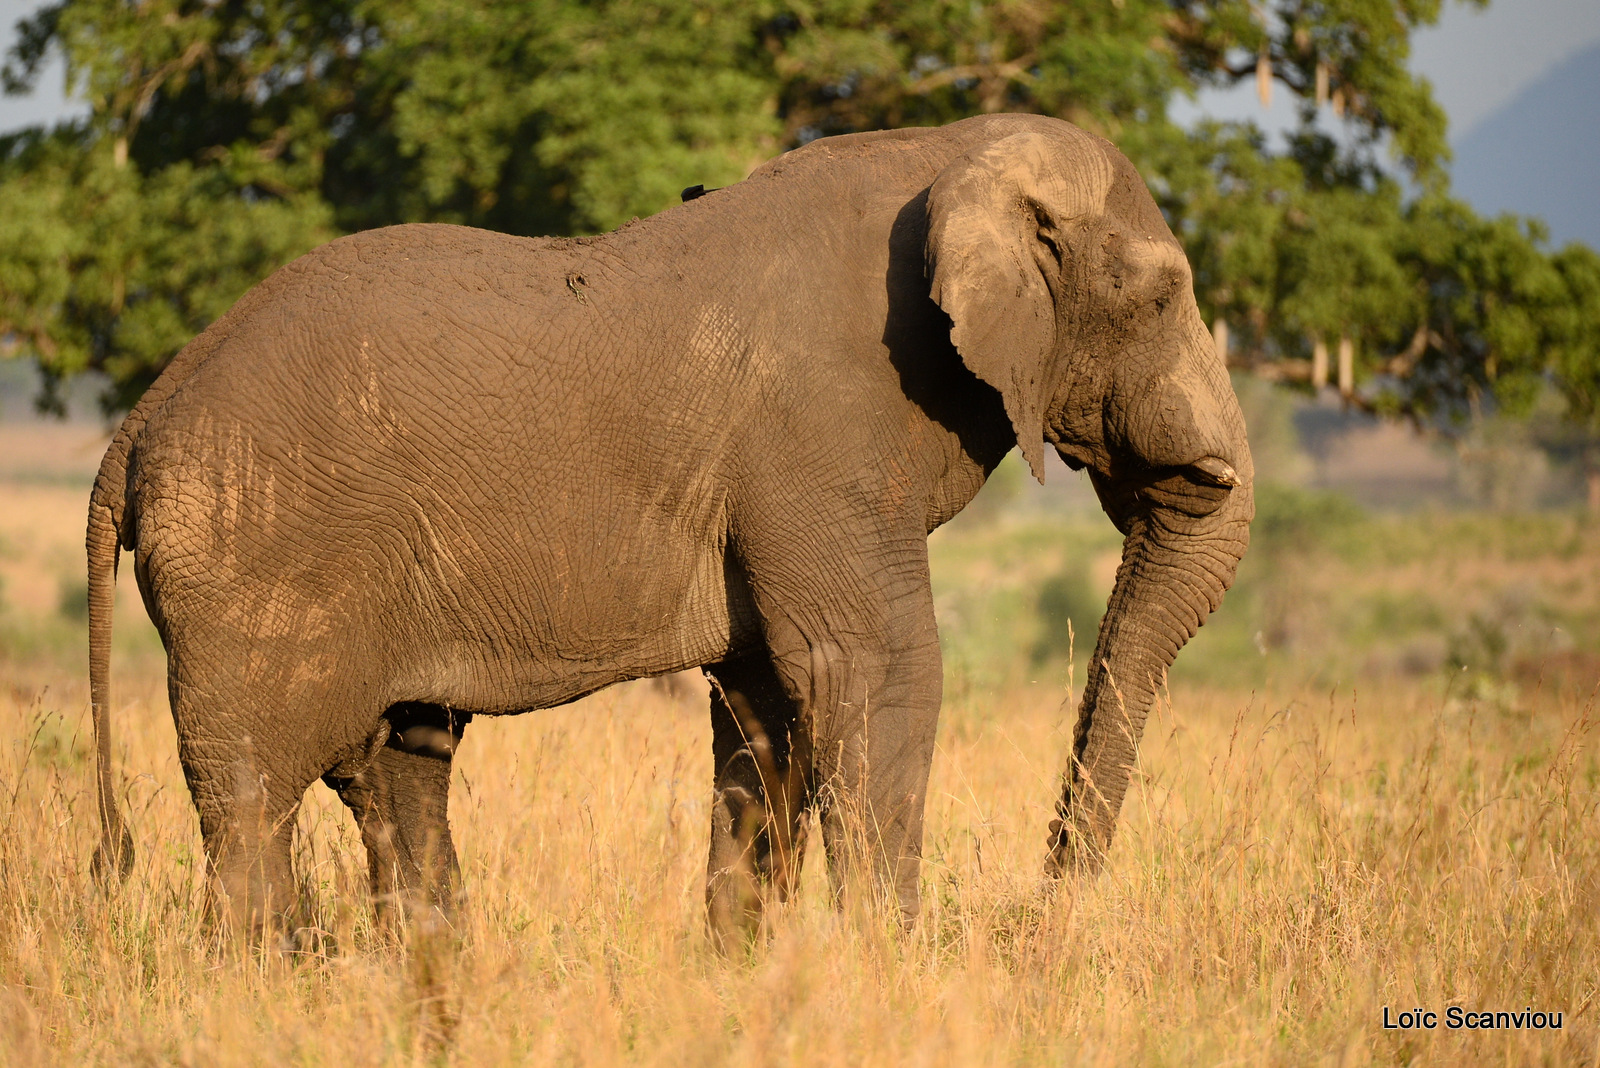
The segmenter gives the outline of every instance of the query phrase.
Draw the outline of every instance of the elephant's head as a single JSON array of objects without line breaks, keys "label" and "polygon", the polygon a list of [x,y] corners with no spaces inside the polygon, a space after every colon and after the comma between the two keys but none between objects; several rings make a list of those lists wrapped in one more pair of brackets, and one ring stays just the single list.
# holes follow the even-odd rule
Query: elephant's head
[{"label": "elephant's head", "polygon": [[1103,505],[1125,537],[1122,565],[1096,642],[1052,849],[1052,866],[1097,862],[1109,841],[1146,716],[1169,665],[1229,588],[1248,540],[1253,470],[1242,416],[1223,365],[1195,304],[1189,265],[1135,168],[1110,145],[1065,123],[1046,123],[971,150],[943,169],[928,193],[927,261],[933,296],[950,318],[952,340],[969,369],[1000,392],[1024,457],[1040,480],[1046,440],[1072,468],[1087,468]]}]

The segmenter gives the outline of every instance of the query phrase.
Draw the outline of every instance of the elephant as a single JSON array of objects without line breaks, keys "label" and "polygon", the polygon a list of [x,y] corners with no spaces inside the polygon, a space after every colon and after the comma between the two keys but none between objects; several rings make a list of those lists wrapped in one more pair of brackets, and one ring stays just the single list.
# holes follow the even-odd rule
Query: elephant
[{"label": "elephant", "polygon": [[860,887],[911,922],[918,910],[923,813],[943,684],[926,539],[967,504],[1013,447],[1042,482],[1046,445],[1087,476],[1125,540],[1048,835],[1047,872],[1094,872],[1108,850],[1143,725],[1165,672],[1232,583],[1253,516],[1252,465],[1239,405],[1197,306],[1187,259],[1134,166],[1107,141],[1053,117],[995,114],[927,128],[824,137],[773,159],[741,181],[597,237],[532,239],[452,225],[406,224],[340,237],[271,274],[183,349],[122,422],[97,473],[87,518],[91,688],[102,832],[95,870],[125,879],[134,851],[112,775],[109,657],[114,580],[121,549],[131,550],[143,600],[163,640],[182,767],[199,816],[217,916],[256,933],[292,921],[291,834],[298,803],[318,778],[338,792],[358,822],[380,913],[449,918],[458,882],[447,814],[451,761],[472,719],[556,707],[622,681],[701,667],[711,681],[714,797],[706,892],[709,928],[721,946],[747,936],[796,885],[809,813],[816,813],[835,895]]}]

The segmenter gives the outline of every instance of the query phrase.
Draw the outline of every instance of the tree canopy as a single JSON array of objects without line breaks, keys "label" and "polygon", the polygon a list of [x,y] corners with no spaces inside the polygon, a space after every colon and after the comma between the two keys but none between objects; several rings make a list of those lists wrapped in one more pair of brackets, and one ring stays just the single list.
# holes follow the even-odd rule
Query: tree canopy
[{"label": "tree canopy", "polygon": [[[306,249],[343,232],[403,221],[455,221],[524,235],[602,230],[673,204],[683,186],[735,182],[760,160],[821,135],[946,121],[999,109],[1058,115],[1112,139],[1137,163],[1190,255],[1203,312],[1232,325],[1233,359],[1272,377],[1309,381],[1316,341],[1347,337],[1361,404],[1416,416],[1455,412],[1484,397],[1513,408],[1553,382],[1576,422],[1595,428],[1600,397],[1600,256],[1579,245],[1552,252],[1536,222],[1482,219],[1448,193],[1446,117],[1407,64],[1411,31],[1438,18],[1440,0],[576,0],[66,0],[27,18],[3,72],[8,90],[30,87],[53,49],[65,56],[71,90],[90,104],[88,117],[0,140],[0,327],[14,351],[37,357],[51,383],[91,367],[111,376],[110,408],[129,406],[177,350],[262,275]],[[1250,123],[1173,124],[1167,106],[1177,96],[1245,81],[1295,97],[1300,125],[1280,148]]]}]

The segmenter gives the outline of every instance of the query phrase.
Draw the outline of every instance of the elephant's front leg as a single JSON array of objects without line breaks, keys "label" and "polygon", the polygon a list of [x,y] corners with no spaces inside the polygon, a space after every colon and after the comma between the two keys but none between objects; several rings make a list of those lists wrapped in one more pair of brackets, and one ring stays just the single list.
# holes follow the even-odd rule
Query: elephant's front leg
[{"label": "elephant's front leg", "polygon": [[786,694],[769,658],[759,656],[708,666],[716,775],[707,881],[707,909],[712,935],[720,949],[729,950],[757,928],[766,906],[787,900],[798,880],[804,849],[804,818],[811,791],[810,737],[801,729],[793,700]]},{"label": "elephant's front leg", "polygon": [[904,923],[911,924],[920,909],[920,869],[925,801],[942,691],[942,666],[937,642],[932,640],[889,653],[881,677],[867,674],[874,653],[851,652],[837,646],[812,647],[812,680],[824,675],[831,681],[819,689],[835,692],[836,699],[818,704],[817,772],[822,834],[836,900],[844,905],[853,892],[866,891],[898,908]]},{"label": "elephant's front leg", "polygon": [[942,672],[924,539],[918,530],[899,541],[886,543],[864,533],[829,552],[806,546],[794,552],[818,560],[815,568],[802,574],[780,560],[781,571],[753,568],[751,584],[774,665],[786,691],[800,704],[799,718],[812,739],[816,798],[834,893],[842,903],[857,887],[896,903],[907,923],[917,915],[924,802],[942,693]]},{"label": "elephant's front leg", "polygon": [[356,818],[368,856],[372,890],[381,924],[392,928],[400,918],[431,928],[450,918],[459,873],[447,816],[452,759],[469,717],[432,705],[399,705],[388,712],[391,727],[387,741],[367,766],[348,779],[330,775],[325,780],[351,809]]}]

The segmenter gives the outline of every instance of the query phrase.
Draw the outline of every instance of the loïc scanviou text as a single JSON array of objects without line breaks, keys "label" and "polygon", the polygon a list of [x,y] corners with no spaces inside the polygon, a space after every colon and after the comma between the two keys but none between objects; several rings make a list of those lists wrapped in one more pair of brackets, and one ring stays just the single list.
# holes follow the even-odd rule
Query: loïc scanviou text
[{"label": "lo\u00efc scanviou text", "polygon": [[1383,1028],[1405,1030],[1420,1029],[1435,1030],[1442,1022],[1447,1029],[1481,1029],[1558,1030],[1563,1028],[1563,1012],[1535,1011],[1529,1006],[1517,1011],[1481,1011],[1455,1006],[1448,1007],[1442,1015],[1436,1011],[1417,1008],[1396,1012],[1386,1005],[1383,1009]]}]

